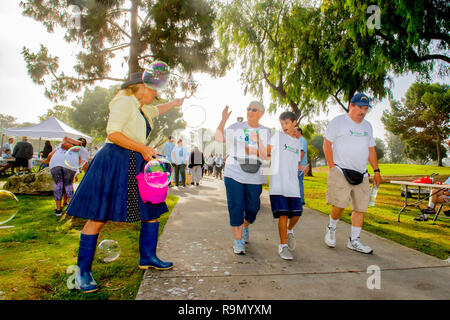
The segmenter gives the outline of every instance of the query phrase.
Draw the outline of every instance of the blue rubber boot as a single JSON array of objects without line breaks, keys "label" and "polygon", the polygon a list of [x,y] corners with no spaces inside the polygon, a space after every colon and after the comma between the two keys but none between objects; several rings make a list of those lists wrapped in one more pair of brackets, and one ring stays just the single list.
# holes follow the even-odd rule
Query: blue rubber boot
[{"label": "blue rubber boot", "polygon": [[77,264],[79,269],[75,276],[75,280],[76,288],[80,290],[85,293],[93,292],[99,290],[96,283],[92,276],[91,271],[92,262],[94,257],[98,236],[99,235],[86,235],[81,233],[80,239],[78,256],[78,260]]},{"label": "blue rubber boot", "polygon": [[159,222],[154,223],[141,223],[140,236],[139,244],[140,248],[140,252],[139,269],[146,269],[153,268],[159,270],[167,270],[173,268],[173,263],[161,261],[156,255],[156,250],[158,238]]}]

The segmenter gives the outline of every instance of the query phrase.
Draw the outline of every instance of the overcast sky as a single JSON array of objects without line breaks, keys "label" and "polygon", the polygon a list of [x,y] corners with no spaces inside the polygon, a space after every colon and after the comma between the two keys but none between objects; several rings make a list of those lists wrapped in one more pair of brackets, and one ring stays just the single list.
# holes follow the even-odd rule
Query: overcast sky
[{"label": "overcast sky", "polygon": [[[74,65],[77,48],[75,44],[68,45],[63,39],[63,34],[60,30],[54,33],[49,34],[41,23],[37,22],[30,18],[21,15],[21,9],[18,4],[20,0],[1,0],[0,5],[0,39],[1,43],[0,56],[0,94],[1,98],[0,113],[16,117],[19,122],[38,122],[38,116],[44,114],[55,105],[44,96],[44,88],[33,83],[27,73],[26,66],[21,53],[24,46],[28,47],[33,53],[38,50],[41,43],[48,47],[50,54],[59,57],[61,69],[70,74]],[[203,106],[206,111],[204,127],[215,130],[220,120],[222,110],[227,103],[233,112],[229,124],[239,116],[245,116],[245,109],[250,101],[256,99],[250,95],[244,95],[243,87],[239,82],[239,69],[235,68],[222,78],[214,79],[204,74],[196,75],[195,79],[201,84],[196,96],[185,102],[184,109],[194,104]],[[373,124],[375,136],[383,139],[385,132],[384,127],[380,119],[383,111],[389,107],[389,101],[385,99],[375,105],[373,110],[365,118]],[[394,99],[401,99],[415,79],[413,75],[395,78],[393,91]],[[266,113],[261,121],[265,126],[280,128],[277,115],[270,115]],[[121,61],[117,58],[113,64],[112,76],[120,78],[127,72],[121,66]],[[314,119],[331,119],[342,112],[340,107],[336,106],[331,107],[328,115],[322,114]],[[110,81],[104,81],[95,84],[106,87],[115,83]],[[76,95],[71,95],[68,100],[60,104],[69,105]],[[445,79],[436,79],[436,82],[445,83],[450,83],[449,78]],[[267,94],[263,102],[267,107],[270,103],[270,99]]]}]

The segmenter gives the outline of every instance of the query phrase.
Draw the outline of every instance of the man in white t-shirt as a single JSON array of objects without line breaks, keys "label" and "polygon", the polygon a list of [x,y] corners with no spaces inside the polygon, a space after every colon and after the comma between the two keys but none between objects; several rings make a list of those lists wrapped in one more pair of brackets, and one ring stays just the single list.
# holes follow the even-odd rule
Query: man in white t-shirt
[{"label": "man in white t-shirt", "polygon": [[380,171],[379,171],[372,126],[364,117],[371,107],[369,99],[365,94],[359,93],[351,99],[348,113],[335,117],[329,124],[324,137],[323,149],[329,168],[326,197],[327,203],[332,205],[329,224],[326,229],[325,242],[329,247],[335,247],[336,243],[335,235],[337,223],[345,209],[352,203],[352,219],[351,236],[346,244],[349,249],[368,254],[374,252],[369,246],[363,245],[360,239],[360,232],[363,226],[364,214],[367,210],[370,196],[370,187],[367,169],[368,161],[374,169],[374,184],[379,185],[381,181]]},{"label": "man in white t-shirt", "polygon": [[267,182],[267,177],[261,169],[261,159],[258,144],[250,139],[250,136],[258,136],[263,146],[267,146],[270,142],[270,129],[261,125],[259,121],[264,114],[265,110],[263,104],[257,101],[252,101],[247,108],[247,122],[237,122],[231,125],[225,130],[225,125],[231,113],[228,106],[223,110],[222,119],[216,131],[215,141],[222,143],[227,142],[229,152],[225,162],[224,177],[230,221],[234,237],[234,253],[239,254],[245,254],[245,245],[249,240],[249,225],[253,223],[260,208],[260,195],[262,191],[262,184]]}]

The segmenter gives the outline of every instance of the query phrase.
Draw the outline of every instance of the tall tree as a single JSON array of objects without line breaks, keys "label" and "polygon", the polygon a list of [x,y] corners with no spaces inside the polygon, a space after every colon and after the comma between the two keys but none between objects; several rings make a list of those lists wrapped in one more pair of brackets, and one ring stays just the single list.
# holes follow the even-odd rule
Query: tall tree
[{"label": "tall tree", "polygon": [[118,91],[120,87],[116,86],[112,86],[108,89],[97,86],[92,89],[86,89],[82,97],[77,97],[77,99],[72,102],[72,110],[70,116],[74,127],[84,133],[102,139],[106,139],[106,128],[109,111],[109,103]]},{"label": "tall tree", "polygon": [[351,38],[348,26],[353,17],[351,12],[334,6],[321,7],[305,6],[299,1],[273,0],[255,1],[239,1],[235,0],[221,7],[218,29],[219,39],[226,53],[234,60],[240,60],[242,69],[241,78],[247,90],[262,97],[264,84],[269,87],[274,103],[270,106],[269,111],[289,107],[300,120],[319,111],[327,108],[327,103],[335,101],[347,112],[346,104],[356,91],[369,91],[376,98],[383,98],[390,91],[385,85],[388,67],[387,61],[378,58],[377,43],[368,37]]},{"label": "tall tree", "polygon": [[414,71],[427,78],[430,72],[437,68],[439,73],[443,75],[449,73],[450,59],[449,50],[450,42],[450,22],[448,18],[450,14],[450,3],[446,0],[417,0],[413,1],[407,0],[370,0],[365,1],[355,0],[324,0],[324,6],[333,6],[351,12],[355,18],[350,21],[349,29],[353,38],[371,36],[379,45],[379,54],[389,62],[394,72],[399,73]]},{"label": "tall tree", "polygon": [[47,110],[47,113],[41,116],[39,116],[39,121],[42,122],[46,120],[51,117],[54,117],[71,126],[73,126],[71,118],[71,113],[73,110],[72,108],[67,106],[61,105],[57,105],[52,108]]},{"label": "tall tree", "polygon": [[379,138],[375,138],[375,144],[376,142],[375,149],[377,156],[378,160],[382,160],[385,156],[385,151],[386,147],[384,142],[383,140]]},{"label": "tall tree", "polygon": [[425,159],[429,158],[438,162],[438,166],[442,166],[442,159],[446,157],[446,152],[444,144],[450,133],[450,85],[415,83],[408,90],[402,103],[395,101],[391,101],[391,111],[384,111],[382,120],[387,130],[400,137],[406,146],[405,151],[409,158],[414,159]]},{"label": "tall tree", "polygon": [[[65,99],[68,91],[76,92],[86,85],[91,85],[100,80],[113,80],[122,82],[131,73],[141,71],[144,66],[155,59],[163,60],[172,68],[188,75],[197,70],[215,75],[221,74],[226,61],[219,58],[220,51],[214,48],[213,28],[215,15],[211,2],[206,0],[167,0],[163,1],[139,0],[29,0],[20,2],[24,14],[40,22],[52,33],[58,25],[66,31],[64,39],[68,42],[80,43],[82,49],[77,55],[77,62],[71,75],[59,70],[59,58],[52,55],[43,44],[37,54],[24,47],[22,52],[26,63],[29,75],[35,83],[46,86],[45,95],[53,100]],[[128,65],[128,73],[117,76],[111,75],[111,60],[118,52],[128,50],[124,59]]]},{"label": "tall tree", "polygon": [[17,122],[17,118],[9,115],[1,114],[0,115],[0,127],[4,129],[8,128],[12,128],[17,127],[18,123]]},{"label": "tall tree", "polygon": [[396,135],[395,135],[388,131],[387,130],[385,135],[387,144],[387,149],[389,156],[389,161],[392,163],[405,163],[406,159],[403,151],[405,147],[405,145],[400,138]]},{"label": "tall tree", "polygon": [[318,151],[317,157],[312,161],[316,161],[320,159],[325,159],[325,156],[323,150],[323,145],[324,139],[323,135],[319,134],[317,134],[313,136],[309,142],[309,144],[315,147]]}]

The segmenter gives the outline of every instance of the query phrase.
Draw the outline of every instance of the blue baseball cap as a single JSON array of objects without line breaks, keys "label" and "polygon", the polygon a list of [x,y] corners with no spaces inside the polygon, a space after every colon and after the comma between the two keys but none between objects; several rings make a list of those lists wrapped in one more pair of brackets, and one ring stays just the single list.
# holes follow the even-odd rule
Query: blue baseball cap
[{"label": "blue baseball cap", "polygon": [[370,104],[370,100],[366,95],[362,93],[357,93],[359,94],[354,95],[351,100],[350,103],[354,104],[361,107],[362,106],[367,106],[371,108],[372,107]]}]

